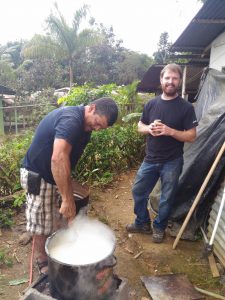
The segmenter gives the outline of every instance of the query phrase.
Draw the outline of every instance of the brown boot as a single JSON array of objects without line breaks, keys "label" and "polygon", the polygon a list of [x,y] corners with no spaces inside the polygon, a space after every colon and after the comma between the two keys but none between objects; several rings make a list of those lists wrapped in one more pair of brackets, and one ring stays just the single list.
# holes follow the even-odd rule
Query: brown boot
[{"label": "brown boot", "polygon": [[150,223],[147,223],[139,226],[134,223],[131,224],[129,224],[126,226],[126,230],[130,233],[136,233],[151,234],[152,232],[151,226]]}]

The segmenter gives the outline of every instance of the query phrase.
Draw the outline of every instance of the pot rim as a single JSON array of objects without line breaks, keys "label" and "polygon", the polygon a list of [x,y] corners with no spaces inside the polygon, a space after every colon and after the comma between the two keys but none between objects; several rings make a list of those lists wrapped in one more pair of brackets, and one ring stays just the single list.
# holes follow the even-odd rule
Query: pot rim
[{"label": "pot rim", "polygon": [[115,239],[114,244],[110,253],[100,260],[99,260],[95,262],[84,264],[79,265],[75,264],[70,264],[62,262],[56,259],[51,256],[49,251],[48,246],[51,240],[52,239],[53,239],[55,235],[64,230],[65,229],[60,229],[52,234],[52,235],[48,237],[45,243],[45,251],[49,259],[50,259],[59,264],[71,267],[91,267],[89,266],[97,264],[105,260],[111,256],[112,256],[115,250],[116,246],[116,236]]}]

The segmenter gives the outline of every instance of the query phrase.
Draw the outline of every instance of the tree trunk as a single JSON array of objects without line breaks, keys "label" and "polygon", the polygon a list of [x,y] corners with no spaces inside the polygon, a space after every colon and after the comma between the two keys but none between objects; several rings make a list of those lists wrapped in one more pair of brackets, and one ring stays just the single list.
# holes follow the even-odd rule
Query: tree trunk
[{"label": "tree trunk", "polygon": [[69,64],[69,73],[70,85],[70,89],[73,85],[73,68],[72,59],[70,59]]}]

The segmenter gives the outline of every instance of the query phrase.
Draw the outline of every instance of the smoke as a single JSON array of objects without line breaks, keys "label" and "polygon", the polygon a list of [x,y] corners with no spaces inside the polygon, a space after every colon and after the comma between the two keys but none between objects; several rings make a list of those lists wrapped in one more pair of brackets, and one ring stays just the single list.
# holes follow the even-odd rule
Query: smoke
[{"label": "smoke", "polygon": [[59,230],[54,236],[51,241],[49,247],[50,252],[50,256],[59,261],[65,263],[72,265],[85,265],[98,262],[110,255],[114,251],[115,243],[115,236],[112,230],[107,226],[101,222],[97,220],[84,215],[79,214],[74,220],[68,227],[69,228],[63,230]]}]

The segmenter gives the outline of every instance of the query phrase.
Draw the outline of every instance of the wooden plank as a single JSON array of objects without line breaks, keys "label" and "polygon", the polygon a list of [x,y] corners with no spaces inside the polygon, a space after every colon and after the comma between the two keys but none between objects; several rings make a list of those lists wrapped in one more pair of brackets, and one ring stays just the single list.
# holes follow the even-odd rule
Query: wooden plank
[{"label": "wooden plank", "polygon": [[208,259],[210,267],[212,274],[212,275],[214,278],[219,277],[220,277],[220,276],[215,260],[215,258],[212,252],[208,257]]}]

